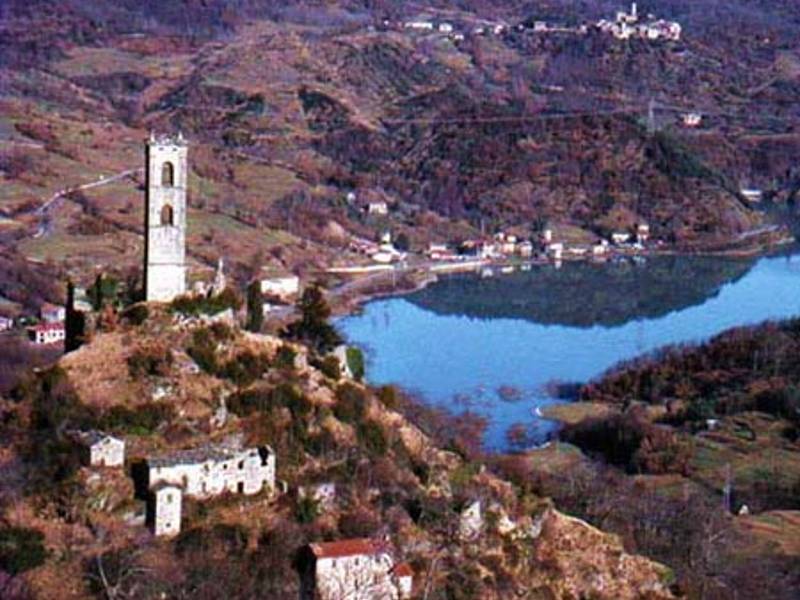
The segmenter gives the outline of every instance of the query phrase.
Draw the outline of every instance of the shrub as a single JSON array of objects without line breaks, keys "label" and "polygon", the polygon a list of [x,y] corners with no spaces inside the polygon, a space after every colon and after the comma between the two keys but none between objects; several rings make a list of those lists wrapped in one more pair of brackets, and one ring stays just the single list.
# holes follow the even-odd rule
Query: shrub
[{"label": "shrub", "polygon": [[285,336],[291,339],[296,339],[307,343],[316,351],[321,354],[329,352],[342,342],[341,338],[334,327],[328,322],[331,312],[322,290],[317,284],[306,289],[298,302],[297,307],[301,314],[301,318],[288,326],[284,332]]},{"label": "shrub", "polygon": [[261,387],[240,392],[230,397],[227,404],[228,408],[236,415],[242,417],[258,412],[267,413],[277,408],[285,407],[289,409],[294,417],[304,416],[312,410],[313,406],[309,400],[298,387],[290,383],[283,383],[269,390]]},{"label": "shrub", "polygon": [[373,421],[363,421],[358,428],[358,436],[360,443],[371,457],[382,456],[386,454],[388,447],[388,442],[383,430],[379,424]]},{"label": "shrub", "polygon": [[399,406],[399,397],[397,389],[391,385],[385,385],[378,389],[378,398],[385,407],[391,410],[396,410]]},{"label": "shrub", "polygon": [[325,376],[335,380],[339,380],[341,376],[340,360],[336,356],[328,355],[318,363],[318,367]]},{"label": "shrub", "polygon": [[206,328],[199,328],[193,332],[191,344],[187,349],[187,353],[197,364],[202,370],[210,374],[216,374],[219,368],[217,357],[217,340],[210,329]]},{"label": "shrub", "polygon": [[231,396],[227,401],[227,406],[230,411],[240,417],[244,417],[256,412],[267,412],[273,407],[272,402],[272,397],[270,391],[262,388],[257,388],[239,392]]},{"label": "shrub", "polygon": [[337,388],[336,392],[337,402],[332,410],[337,419],[346,423],[354,423],[361,420],[365,414],[367,401],[366,394],[361,388],[349,383],[344,383]]},{"label": "shrub", "polygon": [[274,388],[272,395],[274,405],[288,408],[295,418],[306,415],[313,409],[313,405],[298,386],[288,383],[283,383]]},{"label": "shrub", "polygon": [[0,529],[0,569],[13,576],[42,565],[48,555],[44,545],[44,535],[38,530],[21,527],[8,527]]},{"label": "shrub", "polygon": [[263,325],[263,310],[264,304],[259,281],[253,281],[248,288],[247,293],[247,329],[252,332],[260,332]]},{"label": "shrub", "polygon": [[227,555],[243,553],[247,546],[248,533],[246,529],[239,525],[217,524],[208,528],[195,528],[182,533],[175,541],[176,554],[183,557],[191,553],[199,553],[207,555],[217,551]]},{"label": "shrub", "polygon": [[310,496],[304,496],[297,501],[295,508],[295,517],[299,523],[304,524],[312,523],[320,515],[320,509],[319,502],[314,498]]},{"label": "shrub", "polygon": [[349,368],[354,378],[359,381],[363,379],[365,372],[365,368],[363,352],[359,348],[348,346],[346,350],[346,357]]},{"label": "shrub", "polygon": [[225,367],[221,375],[231,380],[239,386],[246,386],[261,378],[269,367],[269,360],[264,354],[256,354],[251,351],[247,350],[240,353],[235,357],[226,363]]},{"label": "shrub", "polygon": [[134,408],[121,405],[115,405],[105,414],[101,420],[103,428],[135,435],[149,435],[155,432],[161,423],[170,421],[174,416],[174,410],[171,405],[164,403],[150,403]]},{"label": "shrub", "polygon": [[124,310],[121,315],[124,321],[133,326],[141,326],[149,317],[149,311],[146,304],[135,304]]},{"label": "shrub", "polygon": [[294,369],[297,352],[288,345],[282,345],[279,350],[278,350],[274,359],[275,366],[280,369],[290,370]]},{"label": "shrub", "polygon": [[160,343],[155,342],[138,346],[127,360],[129,373],[132,377],[137,378],[148,376],[166,376],[169,372],[174,360],[172,352],[169,348]]},{"label": "shrub", "polygon": [[229,309],[238,310],[242,305],[242,301],[232,288],[227,288],[219,294],[207,297],[203,296],[184,295],[174,299],[170,305],[170,311],[177,312],[190,316],[209,315],[214,315]]},{"label": "shrub", "polygon": [[95,311],[98,311],[107,304],[114,304],[118,302],[119,284],[118,280],[113,277],[102,274],[98,274],[93,285],[87,289],[87,294]]}]

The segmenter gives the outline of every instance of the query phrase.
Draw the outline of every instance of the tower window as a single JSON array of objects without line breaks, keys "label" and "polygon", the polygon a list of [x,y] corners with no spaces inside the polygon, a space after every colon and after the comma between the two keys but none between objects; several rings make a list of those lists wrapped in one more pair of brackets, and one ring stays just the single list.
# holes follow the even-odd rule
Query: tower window
[{"label": "tower window", "polygon": [[166,203],[161,209],[160,220],[162,226],[170,226],[174,225],[174,212],[172,206]]},{"label": "tower window", "polygon": [[174,168],[173,164],[169,162],[165,162],[162,166],[162,186],[167,187],[174,187]]}]

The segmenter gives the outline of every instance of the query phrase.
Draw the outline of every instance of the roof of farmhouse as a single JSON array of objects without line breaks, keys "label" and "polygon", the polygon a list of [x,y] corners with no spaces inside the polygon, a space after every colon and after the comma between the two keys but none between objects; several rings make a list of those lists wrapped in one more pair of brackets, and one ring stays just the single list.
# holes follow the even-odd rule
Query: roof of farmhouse
[{"label": "roof of farmhouse", "polygon": [[346,540],[312,543],[308,545],[316,558],[332,558],[359,555],[373,555],[386,550],[386,545],[383,541],[366,538],[355,538]]},{"label": "roof of farmhouse", "polygon": [[[175,451],[168,454],[147,459],[148,466],[158,468],[180,465],[199,464],[210,462],[219,462],[238,458],[257,448],[245,448],[226,446],[203,446],[201,447]],[[261,446],[256,449],[260,451],[264,450],[271,455],[273,452],[269,446]]]}]

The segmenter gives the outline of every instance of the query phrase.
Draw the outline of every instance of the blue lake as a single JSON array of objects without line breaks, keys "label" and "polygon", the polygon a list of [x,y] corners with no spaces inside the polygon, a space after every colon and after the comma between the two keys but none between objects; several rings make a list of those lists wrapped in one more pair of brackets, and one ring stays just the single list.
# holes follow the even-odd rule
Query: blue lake
[{"label": "blue lake", "polygon": [[[367,379],[374,384],[393,383],[418,393],[424,401],[459,413],[469,409],[490,419],[485,444],[494,450],[506,447],[506,431],[512,424],[525,423],[534,438],[544,440],[556,424],[536,416],[535,408],[560,401],[548,394],[549,382],[587,382],[620,362],[667,345],[701,341],[734,326],[800,315],[800,252],[794,251],[778,256],[749,261],[706,257],[661,257],[649,259],[642,264],[566,264],[560,269],[550,266],[487,277],[476,274],[448,275],[419,293],[367,303],[362,313],[337,320],[337,327],[349,341],[363,348],[367,357]],[[514,393],[497,393],[503,388]]]}]

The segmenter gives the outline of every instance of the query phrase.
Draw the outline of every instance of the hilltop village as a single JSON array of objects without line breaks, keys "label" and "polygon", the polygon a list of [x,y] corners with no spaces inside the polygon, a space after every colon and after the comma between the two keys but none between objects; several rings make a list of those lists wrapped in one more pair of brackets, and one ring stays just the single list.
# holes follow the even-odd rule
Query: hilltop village
[{"label": "hilltop village", "polygon": [[[221,535],[249,536],[253,523],[277,523],[286,518],[321,527],[319,535],[278,533],[283,553],[271,560],[277,569],[267,597],[286,597],[290,590],[307,600],[421,598],[431,586],[438,586],[455,572],[434,567],[439,562],[474,560],[461,555],[461,548],[508,544],[567,561],[543,570],[526,566],[533,557],[513,559],[520,571],[501,587],[565,590],[593,589],[609,598],[636,598],[644,588],[651,598],[670,598],[664,567],[621,552],[618,542],[530,497],[522,506],[507,482],[463,462],[462,453],[440,450],[428,436],[396,412],[398,400],[390,387],[375,392],[363,385],[363,359],[357,349],[344,347],[324,320],[327,310],[319,289],[312,284],[302,291],[296,277],[252,281],[245,311],[227,281],[222,260],[212,281],[190,284],[184,256],[189,142],[179,136],[151,136],[146,145],[144,301],[127,306],[114,301],[117,290],[102,278],[80,300],[70,284],[67,305],[42,307],[42,324],[31,327],[31,332],[59,331],[58,335],[34,343],[64,343],[67,353],[57,364],[35,376],[15,393],[20,406],[30,406],[30,417],[11,409],[15,419],[30,420],[40,438],[29,457],[44,478],[35,484],[36,493],[44,503],[69,480],[91,504],[79,509],[69,497],[54,501],[67,511],[79,510],[91,529],[105,531],[88,564],[89,588],[99,590],[164,590],[163,574],[146,583],[137,573],[151,573],[137,553],[120,555],[116,545],[135,538],[151,554],[165,551],[141,536],[146,529],[155,540],[173,540],[182,549],[198,536],[211,536],[205,546]],[[260,333],[265,301],[277,297],[300,300],[301,320],[289,325],[287,340]],[[588,560],[607,560],[606,554],[618,556],[590,580],[571,570]],[[418,486],[423,513],[410,517],[399,507],[411,500],[401,498]],[[10,582],[44,593],[52,575]],[[70,516],[60,526],[82,537],[89,533]],[[26,523],[50,531],[49,517],[41,513]],[[365,489],[351,490],[340,469],[348,469]],[[407,461],[426,472],[421,483],[403,465]],[[118,560],[130,561],[132,571],[119,571]],[[269,553],[275,540],[255,543]],[[14,535],[29,535],[20,520]],[[570,550],[567,539],[589,546]],[[48,548],[62,544],[47,533]],[[62,597],[82,597],[76,587]],[[404,492],[392,491],[396,485],[411,486]],[[504,239],[508,255],[515,241]],[[46,406],[56,402],[58,418]],[[334,535],[337,528],[353,536]]]}]

